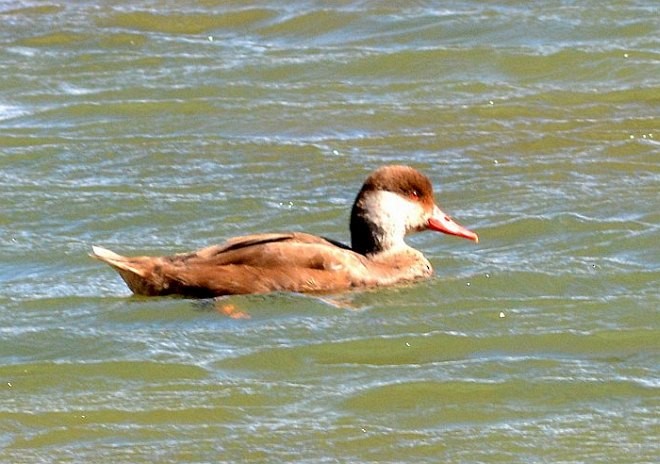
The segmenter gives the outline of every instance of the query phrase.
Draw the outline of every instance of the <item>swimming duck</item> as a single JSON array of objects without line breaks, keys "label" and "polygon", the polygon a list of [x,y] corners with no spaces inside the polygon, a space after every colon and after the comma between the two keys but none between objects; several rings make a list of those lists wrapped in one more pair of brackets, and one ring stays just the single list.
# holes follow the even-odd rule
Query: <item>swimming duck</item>
[{"label": "swimming duck", "polygon": [[94,245],[91,256],[108,264],[116,270],[134,294],[147,296],[180,295],[188,297],[207,298],[225,295],[263,293],[282,291],[308,293],[312,292],[325,293],[398,284],[430,277],[433,271],[430,263],[422,254],[405,243],[404,238],[408,233],[431,230],[465,238],[478,243],[478,236],[452,219],[435,204],[431,182],[425,175],[412,167],[401,165],[388,165],[379,168],[367,177],[353,204],[350,220],[351,247],[327,238],[299,232],[256,234],[231,238],[222,243],[191,252],[161,257],[126,257]]}]

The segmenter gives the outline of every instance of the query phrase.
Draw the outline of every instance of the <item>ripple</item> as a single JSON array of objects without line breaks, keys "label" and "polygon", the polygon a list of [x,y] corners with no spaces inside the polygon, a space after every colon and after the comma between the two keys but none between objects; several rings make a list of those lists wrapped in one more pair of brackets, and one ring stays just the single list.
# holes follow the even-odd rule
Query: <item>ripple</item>
[{"label": "ripple", "polygon": [[109,18],[98,21],[102,27],[106,27],[157,32],[172,34],[198,34],[222,28],[231,28],[242,29],[254,24],[263,22],[273,17],[274,12],[268,9],[254,8],[247,8],[239,10],[210,15],[205,12],[196,13],[176,14],[169,12],[165,14],[159,14],[149,11],[141,11],[119,12]]}]

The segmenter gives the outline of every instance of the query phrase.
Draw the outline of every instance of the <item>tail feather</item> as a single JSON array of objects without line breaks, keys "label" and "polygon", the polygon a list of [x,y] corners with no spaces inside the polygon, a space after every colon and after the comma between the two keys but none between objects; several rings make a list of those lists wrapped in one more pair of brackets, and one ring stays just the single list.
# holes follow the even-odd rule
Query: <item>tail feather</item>
[{"label": "tail feather", "polygon": [[97,246],[92,246],[92,252],[90,256],[101,261],[105,262],[118,270],[123,270],[131,272],[141,277],[145,277],[146,273],[144,269],[140,269],[132,265],[131,262],[133,259],[122,256],[105,248]]},{"label": "tail feather", "polygon": [[99,246],[93,246],[90,256],[108,264],[116,270],[134,294],[150,296],[164,294],[168,286],[163,280],[159,273],[154,272],[154,258],[148,257],[125,257]]}]

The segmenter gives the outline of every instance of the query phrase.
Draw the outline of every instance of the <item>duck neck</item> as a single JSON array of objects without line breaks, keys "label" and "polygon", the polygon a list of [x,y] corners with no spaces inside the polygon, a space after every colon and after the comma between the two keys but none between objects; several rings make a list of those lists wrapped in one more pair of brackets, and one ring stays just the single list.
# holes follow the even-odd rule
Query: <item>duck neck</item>
[{"label": "duck neck", "polygon": [[385,250],[385,245],[383,239],[383,231],[377,225],[372,222],[362,213],[354,207],[350,221],[351,243],[352,250],[363,255],[370,255],[379,253]]},{"label": "duck neck", "polygon": [[365,255],[374,255],[401,246],[406,246],[403,240],[405,233],[405,226],[393,217],[391,211],[400,211],[396,208],[391,208],[387,206],[401,206],[386,204],[392,202],[390,196],[396,201],[394,194],[387,192],[363,196],[359,194],[352,208],[350,223],[351,243],[353,251]]}]

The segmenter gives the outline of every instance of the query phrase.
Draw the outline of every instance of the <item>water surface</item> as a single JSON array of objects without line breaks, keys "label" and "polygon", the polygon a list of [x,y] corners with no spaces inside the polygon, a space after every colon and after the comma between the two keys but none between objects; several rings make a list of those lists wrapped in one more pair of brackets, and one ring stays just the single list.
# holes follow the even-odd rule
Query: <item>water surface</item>
[{"label": "water surface", "polygon": [[[417,2],[401,5],[378,2],[185,2],[142,0],[135,2],[0,1],[0,459],[11,462],[658,462],[660,417],[659,248],[660,42],[657,4],[653,2]],[[365,175],[385,163],[407,163],[432,177],[441,206],[480,235],[480,245],[428,232],[409,239],[435,264],[436,277],[415,285],[346,295],[329,300],[297,295],[245,296],[226,300],[251,316],[237,321],[219,314],[211,302],[133,298],[114,271],[86,257],[92,243],[130,254],[181,252],[243,233],[297,229],[348,241],[348,209]]]}]

